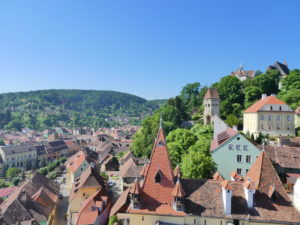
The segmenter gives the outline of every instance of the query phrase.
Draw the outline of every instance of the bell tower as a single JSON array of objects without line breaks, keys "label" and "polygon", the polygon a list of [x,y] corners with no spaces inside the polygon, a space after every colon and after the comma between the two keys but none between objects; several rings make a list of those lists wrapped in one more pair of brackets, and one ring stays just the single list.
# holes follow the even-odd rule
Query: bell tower
[{"label": "bell tower", "polygon": [[218,92],[216,88],[208,88],[203,100],[204,108],[203,117],[204,125],[211,124],[212,124],[212,117],[215,115],[219,116],[220,114],[220,98]]}]

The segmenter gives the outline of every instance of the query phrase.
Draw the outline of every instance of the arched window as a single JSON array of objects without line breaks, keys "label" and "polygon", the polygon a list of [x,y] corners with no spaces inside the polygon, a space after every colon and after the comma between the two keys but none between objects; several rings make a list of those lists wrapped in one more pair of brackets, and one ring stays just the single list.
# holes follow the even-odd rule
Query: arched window
[{"label": "arched window", "polygon": [[155,177],[155,183],[161,183],[162,178],[161,175],[160,171],[158,171]]}]

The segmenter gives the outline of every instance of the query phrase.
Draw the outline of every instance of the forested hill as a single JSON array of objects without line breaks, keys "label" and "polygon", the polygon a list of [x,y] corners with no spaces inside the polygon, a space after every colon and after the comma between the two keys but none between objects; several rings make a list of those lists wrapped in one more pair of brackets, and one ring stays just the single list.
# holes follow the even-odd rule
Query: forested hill
[{"label": "forested hill", "polygon": [[27,127],[40,130],[47,128],[58,126],[77,127],[84,126],[93,127],[114,126],[122,123],[129,124],[138,124],[142,117],[149,115],[155,110],[159,108],[159,104],[147,100],[137,96],[129,94],[112,91],[80,90],[42,90],[38,91],[21,92],[0,94],[0,129],[19,129],[23,127]]}]

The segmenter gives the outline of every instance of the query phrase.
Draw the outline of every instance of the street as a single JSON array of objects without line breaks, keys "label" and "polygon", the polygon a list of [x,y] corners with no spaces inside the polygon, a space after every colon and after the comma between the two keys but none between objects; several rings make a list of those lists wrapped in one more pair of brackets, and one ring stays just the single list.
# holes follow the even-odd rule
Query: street
[{"label": "street", "polygon": [[65,218],[68,208],[68,203],[69,193],[67,189],[67,186],[65,182],[63,182],[64,178],[66,178],[66,174],[64,173],[61,178],[62,179],[58,179],[61,184],[60,187],[60,192],[63,196],[63,199],[58,199],[54,220],[54,225],[67,225],[67,221],[66,216]]}]

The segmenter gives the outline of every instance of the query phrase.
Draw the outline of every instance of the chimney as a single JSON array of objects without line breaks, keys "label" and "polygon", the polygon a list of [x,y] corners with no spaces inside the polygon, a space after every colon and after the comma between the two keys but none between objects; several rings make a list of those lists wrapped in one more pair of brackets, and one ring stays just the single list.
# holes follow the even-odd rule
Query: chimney
[{"label": "chimney", "polygon": [[231,214],[231,210],[232,194],[232,190],[233,190],[231,185],[230,185],[229,181],[225,180],[221,183],[222,187],[222,194],[224,210],[226,215],[230,215]]},{"label": "chimney", "polygon": [[254,204],[254,198],[255,190],[255,186],[253,182],[252,183],[250,179],[248,179],[244,184],[244,192],[247,203],[248,208],[253,208]]},{"label": "chimney", "polygon": [[260,99],[265,99],[267,96],[267,94],[262,94],[262,98]]}]

